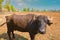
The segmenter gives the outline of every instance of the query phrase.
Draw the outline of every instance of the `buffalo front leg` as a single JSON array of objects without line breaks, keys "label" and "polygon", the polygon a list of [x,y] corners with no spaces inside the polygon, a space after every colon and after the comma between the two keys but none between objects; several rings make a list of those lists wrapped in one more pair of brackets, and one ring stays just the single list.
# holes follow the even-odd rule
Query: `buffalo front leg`
[{"label": "buffalo front leg", "polygon": [[7,32],[9,39],[9,40],[13,40],[11,38],[11,33],[12,32],[8,31]]},{"label": "buffalo front leg", "polygon": [[33,33],[29,33],[30,35],[31,40],[34,40],[35,34]]}]

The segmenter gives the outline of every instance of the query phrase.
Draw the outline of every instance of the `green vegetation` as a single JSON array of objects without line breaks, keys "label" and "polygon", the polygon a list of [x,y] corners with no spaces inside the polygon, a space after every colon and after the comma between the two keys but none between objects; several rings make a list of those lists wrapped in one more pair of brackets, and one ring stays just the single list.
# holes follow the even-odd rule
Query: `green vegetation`
[{"label": "green vegetation", "polygon": [[5,7],[3,8],[5,8],[9,11],[11,11],[15,12],[16,10],[16,9],[13,5],[7,4],[3,6]]},{"label": "green vegetation", "polygon": [[14,13],[16,10],[16,8],[12,5],[11,4],[11,9]]},{"label": "green vegetation", "polygon": [[5,10],[6,8],[9,12],[11,8],[9,7],[12,5],[6,4],[4,6]]},{"label": "green vegetation", "polygon": [[60,10],[45,10],[47,9],[42,10],[34,9],[35,8],[30,9],[26,7],[27,8],[23,8],[22,12],[60,12]]},{"label": "green vegetation", "polygon": [[40,12],[40,10],[33,9],[35,8],[30,9],[26,7],[27,8],[23,8],[22,12]]},{"label": "green vegetation", "polygon": [[2,2],[5,0],[0,0],[0,13],[2,10]]},{"label": "green vegetation", "polygon": [[29,12],[31,10],[28,8],[23,8],[23,10],[21,11],[25,12]]},{"label": "green vegetation", "polygon": [[[6,0],[6,1],[5,5],[1,4],[5,1],[4,0],[0,0],[0,12],[2,12],[2,8],[7,9],[8,12],[13,11],[14,12],[18,9],[14,8],[16,7],[10,4],[11,0]],[[3,6],[2,7],[2,5],[3,5]]]},{"label": "green vegetation", "polygon": [[36,10],[36,12],[40,12],[40,10]]},{"label": "green vegetation", "polygon": [[4,9],[5,8],[9,11],[16,11],[17,10],[14,6],[10,4],[11,0],[6,1],[6,4],[4,5]]},{"label": "green vegetation", "polygon": [[34,12],[36,10],[33,8],[32,7],[31,12]]}]

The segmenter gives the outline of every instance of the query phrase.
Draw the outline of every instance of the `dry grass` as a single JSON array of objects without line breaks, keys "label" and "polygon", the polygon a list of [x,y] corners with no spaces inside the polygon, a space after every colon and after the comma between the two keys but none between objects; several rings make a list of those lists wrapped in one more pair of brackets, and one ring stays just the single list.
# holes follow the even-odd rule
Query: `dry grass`
[{"label": "dry grass", "polygon": [[[45,15],[51,18],[52,18],[52,22],[54,23],[50,27],[47,25],[47,28],[46,28],[46,34],[43,35],[38,33],[37,35],[35,36],[35,40],[60,40],[60,12],[13,12],[13,13],[11,12],[13,14],[16,13],[16,14],[29,14],[29,13],[36,14],[36,15]],[[3,34],[6,34],[7,33],[7,28],[6,28],[6,25],[4,25],[4,26],[0,27],[0,37],[1,39],[0,40],[4,40],[4,38],[5,38],[5,40],[7,39],[8,37],[6,37],[8,35],[4,36]],[[19,35],[20,39],[22,40],[20,36],[22,36],[22,37],[30,40],[30,36],[29,36],[29,33],[26,32],[25,34],[24,32],[15,31],[15,34],[17,34],[16,38]],[[9,14],[0,14],[0,24],[2,24],[3,22],[5,22],[5,19],[4,16],[9,15]],[[18,40],[19,38],[15,39]],[[2,36],[3,36],[3,37]],[[6,38],[5,38],[6,37]]]}]

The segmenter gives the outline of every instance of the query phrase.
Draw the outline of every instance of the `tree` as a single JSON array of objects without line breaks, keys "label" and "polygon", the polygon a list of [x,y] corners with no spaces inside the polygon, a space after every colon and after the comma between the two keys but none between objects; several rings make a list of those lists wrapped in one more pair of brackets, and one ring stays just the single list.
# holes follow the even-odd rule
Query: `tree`
[{"label": "tree", "polygon": [[0,0],[0,11],[2,11],[2,2],[5,0]]},{"label": "tree", "polygon": [[46,8],[45,10],[44,8],[43,12],[47,12]]},{"label": "tree", "polygon": [[6,8],[9,12],[12,11],[16,11],[16,8],[12,5],[10,4],[11,0],[7,0],[5,6],[4,4],[4,8]]},{"label": "tree", "polygon": [[10,4],[5,4],[4,7],[5,8],[9,11],[10,11]]},{"label": "tree", "polygon": [[16,10],[16,9],[13,5],[9,4],[10,5],[6,4],[5,7],[8,11],[12,11],[15,12]]},{"label": "tree", "polygon": [[29,10],[31,9],[27,8],[27,12],[31,11]]},{"label": "tree", "polygon": [[12,5],[11,4],[11,9],[14,13],[16,10],[16,8]]},{"label": "tree", "polygon": [[9,12],[11,9],[10,5],[11,6],[10,4],[11,0],[6,0],[6,4],[4,6]]},{"label": "tree", "polygon": [[36,10],[36,12],[40,12],[40,10]]},{"label": "tree", "polygon": [[33,8],[32,7],[31,12],[34,12],[36,10]]},{"label": "tree", "polygon": [[28,12],[31,10],[29,8],[23,8],[23,10],[21,11]]},{"label": "tree", "polygon": [[23,10],[25,13],[26,9],[27,8],[23,8],[22,12]]}]

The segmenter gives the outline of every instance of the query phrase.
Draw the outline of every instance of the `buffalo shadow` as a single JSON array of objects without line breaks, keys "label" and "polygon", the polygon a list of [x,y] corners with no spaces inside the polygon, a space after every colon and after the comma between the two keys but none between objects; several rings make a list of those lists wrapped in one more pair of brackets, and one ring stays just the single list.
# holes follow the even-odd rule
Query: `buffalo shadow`
[{"label": "buffalo shadow", "polygon": [[[9,40],[9,37],[8,36],[7,33],[0,34],[0,40]],[[17,34],[15,34],[15,39],[14,40],[29,40],[26,38],[20,35]],[[12,40],[13,40],[13,39]]]}]

